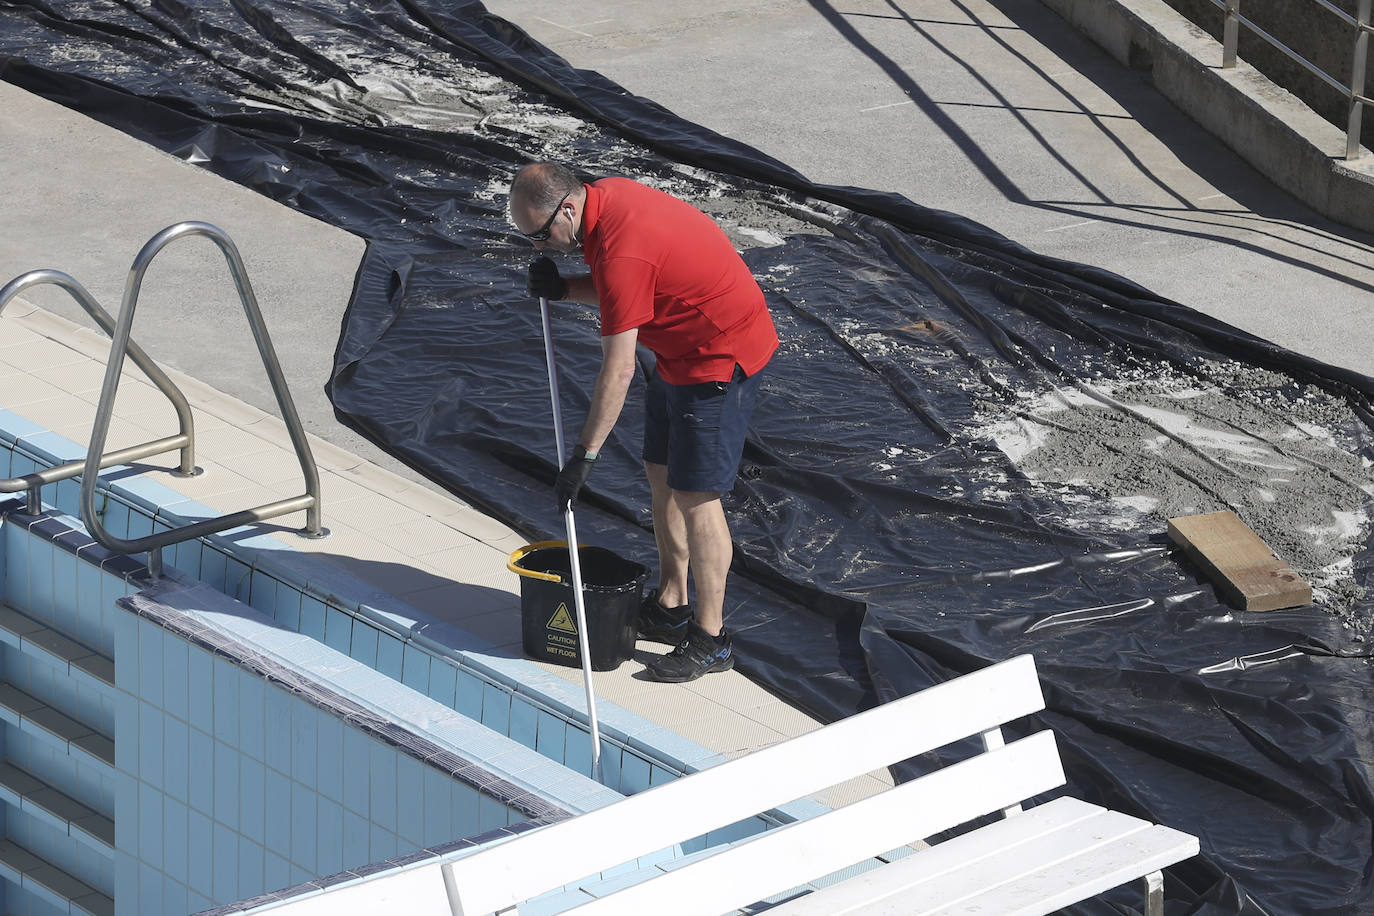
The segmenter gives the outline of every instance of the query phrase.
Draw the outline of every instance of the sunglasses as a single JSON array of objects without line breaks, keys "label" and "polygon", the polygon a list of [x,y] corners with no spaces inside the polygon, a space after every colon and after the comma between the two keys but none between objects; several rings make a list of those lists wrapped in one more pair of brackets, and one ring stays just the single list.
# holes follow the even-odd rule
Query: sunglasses
[{"label": "sunglasses", "polygon": [[539,229],[528,233],[522,233],[526,238],[535,241],[545,241],[549,239],[551,234],[551,228],[561,209],[561,206],[571,194],[571,190],[562,197],[549,217]]}]

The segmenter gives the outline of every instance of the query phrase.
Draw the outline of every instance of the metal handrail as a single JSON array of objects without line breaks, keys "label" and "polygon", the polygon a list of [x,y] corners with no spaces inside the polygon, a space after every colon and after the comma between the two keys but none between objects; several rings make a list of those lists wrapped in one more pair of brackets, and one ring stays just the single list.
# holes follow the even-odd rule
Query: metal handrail
[{"label": "metal handrail", "polygon": [[[181,453],[177,475],[189,477],[198,473],[194,463],[195,438],[192,412],[185,396],[140,347],[130,341],[129,352],[134,362],[173,405],[178,418],[179,434],[100,456],[99,468],[103,469],[179,449]],[[38,285],[52,284],[68,292],[105,333],[113,335],[116,321],[77,280],[62,271],[44,269],[27,272],[0,288],[0,311],[23,291]],[[46,485],[80,476],[86,468],[88,459],[84,458],[28,474],[0,480],[0,494],[27,491],[27,511],[31,514],[41,514],[41,488]]]},{"label": "metal handrail", "polygon": [[1345,159],[1349,161],[1361,157],[1360,138],[1364,104],[1374,104],[1374,100],[1364,95],[1369,36],[1374,27],[1371,23],[1371,0],[1359,0],[1355,17],[1326,0],[1313,0],[1347,24],[1354,27],[1356,32],[1350,84],[1347,86],[1306,59],[1240,13],[1240,0],[1211,0],[1212,4],[1224,11],[1223,44],[1223,69],[1236,66],[1239,29],[1241,24],[1350,100]]},{"label": "metal handrail", "polygon": [[[165,546],[302,510],[306,512],[306,526],[301,533],[308,537],[324,537],[329,533],[321,524],[320,483],[319,473],[238,251],[231,239],[222,230],[205,222],[187,221],[166,228],[147,242],[131,266],[115,331],[82,480],[80,509],[89,533],[97,542],[117,553],[131,554],[148,551],[148,569],[154,577],[162,573],[161,549]],[[105,445],[124,358],[131,349],[130,334],[143,278],[154,256],[176,239],[198,235],[208,237],[219,247],[227,262],[275,396],[305,478],[305,494],[133,539],[118,538],[106,531],[99,518],[95,503],[98,457]]]}]

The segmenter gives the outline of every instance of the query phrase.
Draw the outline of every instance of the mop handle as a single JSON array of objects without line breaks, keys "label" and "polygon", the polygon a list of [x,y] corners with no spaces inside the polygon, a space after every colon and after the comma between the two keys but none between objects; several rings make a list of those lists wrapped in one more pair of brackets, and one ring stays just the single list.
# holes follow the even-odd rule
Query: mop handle
[{"label": "mop handle", "polygon": [[[575,525],[571,503],[564,512],[564,518],[571,570],[579,644],[586,691],[589,726],[592,745],[592,776],[596,781],[601,782],[601,745],[592,676],[591,658]],[[553,342],[551,316],[547,298],[540,296],[540,306],[557,453],[555,467],[561,469],[564,459],[564,439]]]}]

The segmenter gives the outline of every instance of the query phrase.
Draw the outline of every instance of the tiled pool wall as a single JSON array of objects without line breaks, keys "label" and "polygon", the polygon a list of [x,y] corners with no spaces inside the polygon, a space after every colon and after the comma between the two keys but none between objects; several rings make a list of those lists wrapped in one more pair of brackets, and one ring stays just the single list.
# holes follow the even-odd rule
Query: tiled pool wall
[{"label": "tiled pool wall", "polygon": [[[445,842],[562,815],[538,802],[558,792],[536,792],[516,806],[500,805],[454,775],[462,768],[412,734],[402,737],[357,727],[368,720],[338,694],[324,707],[296,691],[300,672],[275,681],[260,657],[230,650],[214,627],[187,630],[141,597],[149,583],[144,565],[94,545],[76,520],[79,484],[66,480],[43,490],[47,512],[33,520],[15,498],[0,526],[0,598],[81,659],[45,658],[38,642],[10,633],[0,659],[19,708],[34,702],[33,716],[0,702],[5,762],[0,764],[4,906],[12,913],[183,913],[293,885],[355,879],[360,865],[376,871],[410,855],[433,855],[441,833]],[[496,755],[526,749],[556,765],[533,778],[546,785],[591,772],[590,739],[578,711],[585,699],[571,684],[522,660],[456,650],[449,644],[481,644],[306,554],[248,530],[167,547],[163,556],[175,579],[193,580],[255,609],[273,632],[298,637],[287,666],[314,651],[330,657],[310,695],[326,695],[343,662],[404,705],[430,701],[481,729],[456,736],[450,747],[506,741]],[[718,761],[719,756],[613,706],[601,711],[603,781],[613,795],[635,792]],[[115,536],[132,538],[216,514],[168,489],[118,468],[103,473],[98,496],[104,526]],[[81,447],[0,409],[0,477],[14,477],[82,456]],[[803,801],[682,844],[685,855],[808,815],[816,806]],[[417,788],[393,807],[371,795],[399,785]],[[367,759],[367,806],[362,810],[363,775],[336,762]],[[71,722],[66,739],[41,726],[54,716]],[[46,783],[35,788],[22,780],[37,768]],[[425,793],[432,789],[449,803],[432,803]],[[210,772],[233,775],[223,786]]]},{"label": "tiled pool wall", "polygon": [[[479,652],[486,644],[470,634],[428,618],[424,613],[314,557],[245,528],[209,538],[187,541],[164,549],[165,564],[273,617],[282,627],[303,633],[586,776],[591,772],[591,742],[585,715],[585,694],[573,685],[524,661]],[[718,755],[620,709],[598,709],[603,783],[628,795],[719,761]],[[103,527],[115,537],[132,539],[219,514],[178,493],[122,468],[103,471],[96,499]],[[14,477],[83,457],[86,449],[11,412],[0,410],[0,477]],[[43,488],[44,503],[72,517],[79,516],[79,482],[70,480]],[[472,653],[454,648],[458,645],[475,647]]]},{"label": "tiled pool wall", "polygon": [[[314,678],[311,668],[331,670],[364,694],[397,687],[388,679],[197,584],[189,587],[167,579],[150,586],[141,565],[103,551],[61,516],[26,517],[12,500],[0,520],[4,592],[0,592],[0,715],[5,756],[0,766],[4,832],[0,855],[7,913],[183,914],[355,869],[391,867],[418,851],[432,856],[461,839],[534,819],[558,818],[620,796],[451,711],[447,723],[430,708],[425,735],[404,727]],[[283,646],[304,663],[286,665],[187,609],[194,607],[248,633],[251,627],[315,647],[314,660],[298,646]],[[504,771],[460,750],[466,744],[503,761]],[[86,646],[70,634],[108,633]],[[161,591],[179,596],[179,607],[151,597]],[[518,771],[519,785],[502,773]]]}]

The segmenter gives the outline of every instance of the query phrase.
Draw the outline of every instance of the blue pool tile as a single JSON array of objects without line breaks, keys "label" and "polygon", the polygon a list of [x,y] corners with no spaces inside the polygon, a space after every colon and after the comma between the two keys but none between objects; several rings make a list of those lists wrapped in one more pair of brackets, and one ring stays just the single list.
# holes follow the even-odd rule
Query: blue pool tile
[{"label": "blue pool tile", "polygon": [[75,555],[60,549],[52,551],[54,621],[58,630],[75,637],[79,631],[79,617],[77,567],[77,560]]},{"label": "blue pool tile", "polygon": [[379,632],[378,654],[376,667],[378,671],[399,682],[403,680],[403,643],[395,637],[388,634]]},{"label": "blue pool tile", "polygon": [[437,658],[432,660],[430,668],[430,681],[428,687],[428,695],[433,699],[450,708],[455,708],[455,703],[458,671],[454,665],[443,660]]},{"label": "blue pool tile", "polygon": [[213,897],[222,901],[232,901],[238,898],[238,835],[227,827],[216,823],[213,827],[213,853],[214,873],[212,881]]},{"label": "blue pool tile", "polygon": [[355,729],[346,727],[343,731],[342,773],[343,805],[364,818],[369,815],[369,766],[370,762],[369,749],[370,739]]},{"label": "blue pool tile", "polygon": [[163,699],[163,708],[171,715],[189,721],[189,687],[188,644],[181,638],[168,634],[162,641],[162,656],[163,672],[162,677]]},{"label": "blue pool tile", "polygon": [[201,567],[203,544],[198,538],[179,542],[170,546],[170,555],[165,558],[171,566],[193,578],[199,578]]},{"label": "blue pool tile", "polygon": [[[335,607],[329,606],[326,609],[326,616],[324,640],[327,645],[346,656],[350,653],[352,642],[352,628],[353,620],[351,616]],[[303,605],[306,600],[316,600],[312,598],[303,598]]]},{"label": "blue pool tile", "polygon": [[430,678],[431,656],[423,650],[413,645],[408,644],[404,648],[402,681],[410,688],[423,694],[427,692]]},{"label": "blue pool tile", "polygon": [[271,849],[266,849],[264,857],[264,888],[270,891],[283,889],[289,886],[291,874],[288,860]]},{"label": "blue pool tile", "polygon": [[325,606],[321,601],[305,594],[301,599],[299,615],[299,632],[323,643],[325,636]]},{"label": "blue pool tile", "polygon": [[202,552],[200,578],[202,582],[212,589],[223,592],[225,588],[225,581],[228,559],[224,553],[216,548],[206,545]]},{"label": "blue pool tile", "polygon": [[371,862],[369,846],[370,825],[364,817],[345,808],[342,817],[342,850],[343,868],[348,869],[358,868]]},{"label": "blue pool tile", "polygon": [[533,705],[519,697],[512,697],[510,703],[508,734],[510,738],[526,747],[534,749],[538,738],[539,718],[540,713]]},{"label": "blue pool tile", "polygon": [[291,771],[292,727],[292,707],[295,702],[292,697],[279,687],[268,685],[266,691],[266,763],[282,773],[289,775]]},{"label": "blue pool tile", "polygon": [[457,674],[456,702],[455,707],[458,712],[477,722],[482,722],[482,708],[484,693],[484,682],[474,674],[464,669],[459,668]]},{"label": "blue pool tile", "polygon": [[[590,734],[573,725],[565,723],[564,751],[562,761],[569,769],[588,777],[592,777],[592,743]],[[607,750],[612,746],[603,739],[602,746],[603,780],[605,771],[604,767]],[[611,784],[603,781],[607,785]]]},{"label": "blue pool tile", "polygon": [[161,710],[146,703],[139,703],[139,774],[140,778],[155,786],[161,786],[163,782],[163,715]]},{"label": "blue pool tile", "polygon": [[[562,718],[541,709],[538,713],[538,733],[535,747],[539,753],[557,762],[563,762],[565,737],[568,730],[567,724]],[[526,705],[513,698],[512,708],[513,714],[517,705]]]},{"label": "blue pool tile", "polygon": [[0,538],[4,539],[3,550],[0,554],[0,564],[4,565],[5,597],[8,602],[18,607],[29,607],[28,573],[27,564],[29,551],[32,540],[30,536],[12,523],[8,521],[0,527]]},{"label": "blue pool tile", "polygon": [[291,836],[291,781],[287,776],[269,768],[266,772],[265,815],[265,834],[267,847],[289,857]]},{"label": "blue pool tile", "polygon": [[172,880],[184,883],[189,880],[188,837],[189,811],[186,806],[172,799],[165,799],[163,815],[164,853],[163,869]]},{"label": "blue pool tile", "polygon": [[51,624],[54,619],[54,584],[53,557],[54,549],[51,544],[37,540],[31,540],[28,555],[28,601],[24,609],[38,619]]},{"label": "blue pool tile", "polygon": [[197,728],[192,727],[189,731],[190,738],[189,756],[188,802],[192,808],[208,816],[213,815],[214,797],[213,773],[214,761],[214,738]]},{"label": "blue pool tile", "polygon": [[424,830],[421,842],[427,849],[460,837],[453,831],[452,816],[452,791],[453,781],[445,774],[427,766],[424,771],[423,800]]},{"label": "blue pool tile", "polygon": [[375,740],[370,740],[370,754],[371,764],[369,776],[370,788],[369,792],[370,820],[392,832],[397,828],[397,751]]},{"label": "blue pool tile", "polygon": [[341,803],[343,799],[343,763],[344,745],[343,740],[344,726],[338,719],[326,714],[317,714],[317,772],[315,783],[320,794],[325,797]]},{"label": "blue pool tile", "polygon": [[141,913],[156,913],[164,902],[163,884],[165,880],[161,872],[154,867],[140,862],[139,869],[139,905]]},{"label": "blue pool tile", "polygon": [[97,509],[97,516],[99,523],[108,534],[121,539],[127,538],[129,529],[129,508],[119,500],[110,495],[97,493],[96,497]]},{"label": "blue pool tile", "polygon": [[259,761],[243,756],[239,762],[240,781],[239,808],[237,819],[239,832],[259,842],[265,841],[266,835],[265,819],[266,767]]},{"label": "blue pool tile", "polygon": [[188,645],[187,679],[188,691],[188,712],[190,724],[207,732],[213,732],[214,724],[214,683],[213,656],[201,648]]},{"label": "blue pool tile", "polygon": [[[615,787],[619,785],[621,777],[621,767],[622,757],[626,752],[617,744],[605,740],[603,735],[600,764],[602,769],[601,781],[604,786]],[[590,736],[587,736],[587,745],[590,749]]]},{"label": "blue pool tile", "polygon": [[269,688],[264,680],[260,677],[245,672],[241,674],[239,685],[239,701],[240,705],[238,747],[246,756],[258,760],[265,760],[266,734],[266,694]]},{"label": "blue pool tile", "polygon": [[162,786],[168,795],[185,805],[189,800],[190,748],[190,738],[188,726],[180,720],[169,716],[164,716],[162,749],[163,757],[163,781]]},{"label": "blue pool tile", "polygon": [[292,757],[291,776],[298,781],[313,784],[317,776],[318,746],[317,738],[319,721],[323,714],[314,707],[296,699],[292,704],[291,728],[292,732]]},{"label": "blue pool tile", "polygon": [[478,798],[478,830],[482,832],[506,826],[510,818],[510,812],[506,806],[492,798],[483,795]]},{"label": "blue pool tile", "polygon": [[317,833],[318,796],[314,790],[294,780],[291,784],[291,860],[295,865],[305,869],[313,875],[316,869],[317,849],[316,845]]},{"label": "blue pool tile", "polygon": [[622,795],[632,795],[648,788],[650,779],[650,764],[642,758],[632,753],[627,752],[623,755],[620,771],[620,783],[615,787]]},{"label": "blue pool tile", "polygon": [[239,869],[237,899],[246,899],[268,890],[265,884],[265,861],[266,851],[262,846],[244,837],[239,837],[238,858]]},{"label": "blue pool tile", "polygon": [[655,764],[651,766],[650,781],[650,787],[655,787],[671,781],[676,778],[677,774],[665,768]]},{"label": "blue pool tile", "polygon": [[397,754],[397,819],[396,834],[417,848],[424,846],[424,764],[406,754]]},{"label": "blue pool tile", "polygon": [[302,599],[300,591],[291,585],[284,583],[279,583],[276,601],[276,609],[275,616],[277,621],[283,628],[293,631],[299,631]]},{"label": "blue pool tile", "polygon": [[240,801],[239,788],[240,783],[239,764],[241,755],[231,746],[217,740],[214,744],[215,763],[214,784],[214,815],[215,819],[233,830],[237,830]]},{"label": "blue pool tile", "polygon": [[102,649],[101,633],[103,626],[101,581],[102,573],[98,567],[84,562],[77,562],[77,595],[78,621],[75,637],[92,648]]},{"label": "blue pool tile", "polygon": [[254,569],[249,572],[249,594],[248,603],[254,608],[260,611],[267,616],[276,619],[276,605],[279,581],[275,578],[260,570]]},{"label": "blue pool tile", "polygon": [[377,667],[378,640],[379,634],[376,628],[360,620],[354,620],[351,632],[350,656],[361,663],[373,668]]},{"label": "blue pool tile", "polygon": [[243,676],[242,669],[225,659],[216,656],[213,667],[214,713],[214,735],[218,740],[231,745],[236,744],[239,736],[239,682]]},{"label": "blue pool tile", "polygon": [[138,788],[139,823],[138,844],[138,857],[159,868],[163,866],[164,795],[153,786],[140,781]]},{"label": "blue pool tile", "polygon": [[250,566],[232,556],[227,556],[225,575],[224,593],[245,604],[249,603],[252,578],[252,570]]},{"label": "blue pool tile", "polygon": [[142,699],[159,707],[164,706],[163,691],[163,666],[156,661],[163,659],[163,646],[164,630],[146,619],[140,619],[139,624],[139,653],[141,659],[146,659],[152,663],[140,665],[139,694]]},{"label": "blue pool tile", "polygon": [[189,891],[186,886],[175,881],[167,880],[163,882],[164,895],[163,900],[164,913],[189,913]]},{"label": "blue pool tile", "polygon": [[398,840],[395,834],[373,822],[369,839],[371,861],[376,862],[393,857],[398,853]]},{"label": "blue pool tile", "polygon": [[315,869],[317,875],[324,876],[333,874],[342,870],[344,865],[342,832],[343,828],[343,809],[339,804],[321,796],[318,801],[316,850],[317,858]]},{"label": "blue pool tile", "polygon": [[498,734],[509,735],[512,699],[511,694],[494,685],[483,683],[483,700],[481,717],[480,722]]},{"label": "blue pool tile", "polygon": [[143,510],[136,508],[131,508],[128,513],[128,530],[127,539],[136,540],[150,536],[154,531],[154,525],[152,517]]},{"label": "blue pool tile", "polygon": [[452,805],[451,810],[452,814],[451,818],[452,830],[455,838],[473,836],[479,832],[478,811],[479,791],[473,787],[456,781],[451,784]]},{"label": "blue pool tile", "polygon": [[188,837],[187,850],[189,887],[194,891],[208,897],[214,897],[213,876],[216,865],[214,858],[213,837],[213,825],[210,818],[194,810],[189,810],[188,815]]}]

